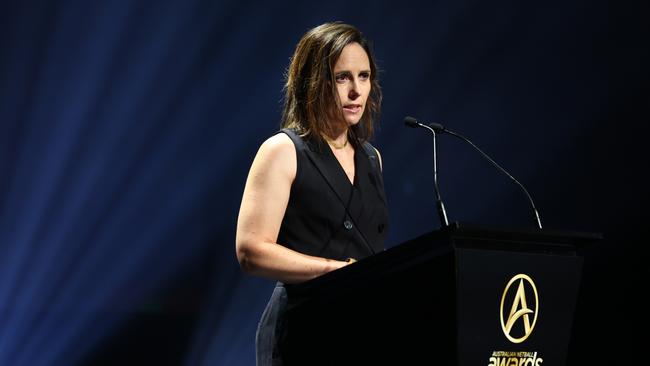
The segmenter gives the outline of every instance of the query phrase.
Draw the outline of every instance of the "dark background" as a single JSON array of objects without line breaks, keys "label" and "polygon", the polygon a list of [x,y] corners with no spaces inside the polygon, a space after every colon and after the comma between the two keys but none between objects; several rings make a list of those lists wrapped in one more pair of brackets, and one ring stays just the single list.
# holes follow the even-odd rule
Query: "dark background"
[{"label": "dark background", "polygon": [[[406,114],[441,123],[471,139],[524,184],[535,200],[545,227],[603,233],[606,241],[585,250],[585,265],[569,360],[571,365],[617,363],[635,359],[641,342],[629,333],[646,320],[639,297],[646,290],[643,248],[647,243],[647,125],[650,119],[648,2],[564,1],[531,2],[511,1],[358,2],[334,1],[315,3],[232,1],[2,1],[0,11],[0,365],[250,365],[254,363],[254,331],[274,283],[242,275],[233,254],[236,219],[247,171],[259,145],[279,128],[284,71],[297,41],[306,30],[326,21],[341,20],[356,25],[373,41],[385,98],[379,131],[374,142],[382,154],[391,221],[388,247],[439,227],[432,196],[430,138],[426,131],[406,129],[401,122]],[[446,135],[439,138],[439,174],[441,190],[451,219],[490,226],[529,227],[535,226],[525,194],[466,145]]]}]

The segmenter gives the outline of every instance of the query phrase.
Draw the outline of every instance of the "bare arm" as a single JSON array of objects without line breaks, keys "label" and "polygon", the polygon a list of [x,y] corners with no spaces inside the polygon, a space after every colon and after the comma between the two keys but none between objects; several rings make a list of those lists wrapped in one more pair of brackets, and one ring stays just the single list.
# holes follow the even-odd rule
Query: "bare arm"
[{"label": "bare arm", "polygon": [[288,136],[282,133],[270,138],[262,144],[252,164],[247,180],[239,212],[236,237],[236,253],[241,267],[247,273],[281,281],[285,283],[299,283],[319,276],[349,264],[344,262],[306,255],[277,244],[278,235],[288,202],[292,183],[295,178],[297,166],[295,147]]}]

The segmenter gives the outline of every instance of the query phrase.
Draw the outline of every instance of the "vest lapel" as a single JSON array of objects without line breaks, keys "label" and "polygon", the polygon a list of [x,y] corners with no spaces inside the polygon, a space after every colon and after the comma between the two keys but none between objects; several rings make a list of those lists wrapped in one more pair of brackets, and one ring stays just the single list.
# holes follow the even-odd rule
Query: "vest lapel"
[{"label": "vest lapel", "polygon": [[[309,159],[319,172],[323,178],[334,192],[343,206],[346,207],[351,192],[352,186],[347,176],[344,172],[336,158],[328,147],[311,139],[306,143],[309,148],[306,152]],[[355,175],[357,173],[355,166]]]},{"label": "vest lapel", "polygon": [[[367,172],[369,180],[376,191],[378,195],[387,207],[387,200],[385,194],[382,175],[379,170],[379,163],[375,154],[371,155],[366,151],[366,146],[363,147],[359,149],[361,154],[361,158],[356,162],[356,170],[355,174],[362,171]],[[365,169],[360,168],[362,164],[365,165]],[[367,147],[371,149],[373,147]]]}]

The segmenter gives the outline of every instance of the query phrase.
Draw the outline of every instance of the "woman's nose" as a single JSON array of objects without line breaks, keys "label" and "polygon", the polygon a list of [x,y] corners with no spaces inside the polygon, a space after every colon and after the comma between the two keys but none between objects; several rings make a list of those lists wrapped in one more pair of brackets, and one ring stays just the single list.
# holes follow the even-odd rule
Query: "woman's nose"
[{"label": "woman's nose", "polygon": [[352,82],[354,83],[351,83],[351,87],[349,91],[348,97],[353,100],[357,98],[360,95],[357,88],[356,82]]}]

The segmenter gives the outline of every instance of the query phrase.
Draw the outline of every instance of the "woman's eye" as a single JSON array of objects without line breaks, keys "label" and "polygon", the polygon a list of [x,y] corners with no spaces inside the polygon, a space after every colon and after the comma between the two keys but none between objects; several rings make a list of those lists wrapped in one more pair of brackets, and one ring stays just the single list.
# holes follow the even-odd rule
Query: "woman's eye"
[{"label": "woman's eye", "polygon": [[336,80],[337,82],[341,82],[347,80],[349,78],[347,74],[340,74],[336,76]]},{"label": "woman's eye", "polygon": [[360,79],[365,80],[369,79],[370,75],[369,73],[365,72],[364,72],[359,75],[359,77]]}]

